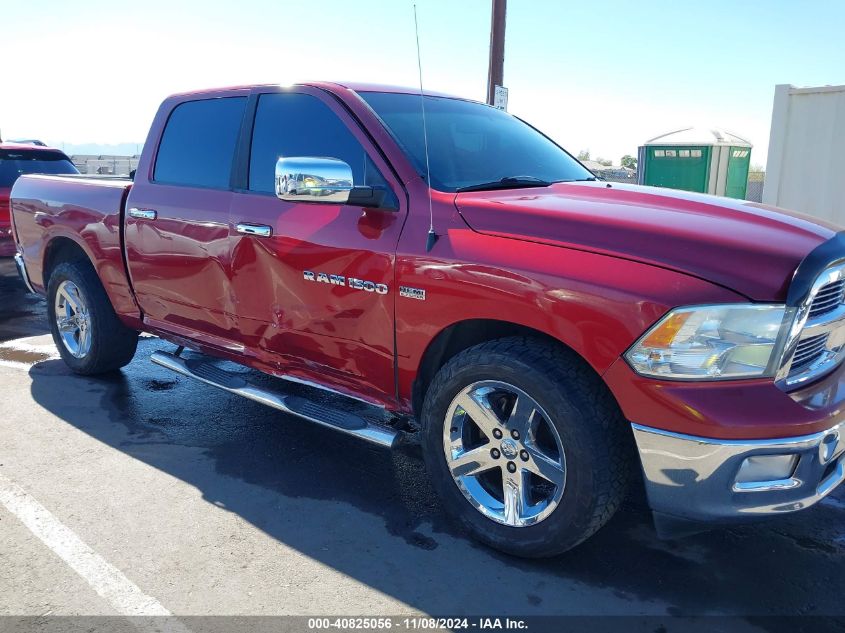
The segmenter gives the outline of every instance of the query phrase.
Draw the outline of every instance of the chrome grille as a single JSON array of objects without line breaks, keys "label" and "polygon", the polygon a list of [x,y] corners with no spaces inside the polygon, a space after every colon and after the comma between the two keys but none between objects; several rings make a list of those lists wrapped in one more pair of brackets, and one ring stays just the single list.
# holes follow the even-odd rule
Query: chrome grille
[{"label": "chrome grille", "polygon": [[796,349],[792,363],[792,372],[812,363],[820,357],[825,351],[829,334],[821,334],[801,340]]},{"label": "chrome grille", "polygon": [[820,378],[839,366],[845,356],[845,261],[841,261],[822,272],[816,279],[806,299],[798,308],[796,318],[801,328],[792,334],[787,342],[777,379],[787,387],[794,387]]},{"label": "chrome grille", "polygon": [[843,293],[845,293],[845,278],[829,283],[820,288],[813,301],[809,313],[809,318],[814,318],[830,312],[843,303]]}]

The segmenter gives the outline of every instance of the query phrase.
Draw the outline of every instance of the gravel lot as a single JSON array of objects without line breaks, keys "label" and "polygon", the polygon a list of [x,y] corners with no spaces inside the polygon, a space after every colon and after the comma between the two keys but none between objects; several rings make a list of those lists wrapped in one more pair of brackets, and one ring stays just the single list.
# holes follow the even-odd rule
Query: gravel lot
[{"label": "gravel lot", "polygon": [[[704,631],[727,627],[769,631],[832,630],[845,622],[845,489],[810,511],[761,524],[723,529],[675,541],[657,540],[646,511],[632,503],[595,537],[568,555],[538,563],[506,557],[470,541],[448,525],[428,485],[421,459],[411,449],[391,454],[167,372],[147,360],[152,350],[169,347],[155,338],[142,339],[135,361],[117,376],[93,379],[73,376],[55,356],[41,300],[25,293],[9,260],[0,260],[0,491],[0,564],[0,615],[124,615],[140,602],[179,616],[300,614],[583,615],[661,616],[661,624],[640,630],[687,630],[696,623],[664,616],[740,616],[697,621]],[[43,540],[44,516],[66,530]],[[29,524],[9,504],[36,513]],[[780,616],[824,616],[809,619]]]}]

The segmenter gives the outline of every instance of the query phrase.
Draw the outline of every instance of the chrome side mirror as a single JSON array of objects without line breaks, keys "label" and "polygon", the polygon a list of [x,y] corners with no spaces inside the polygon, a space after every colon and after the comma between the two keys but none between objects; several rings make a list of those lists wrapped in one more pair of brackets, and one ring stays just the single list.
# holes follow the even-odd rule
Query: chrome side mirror
[{"label": "chrome side mirror", "polygon": [[353,187],[353,175],[351,167],[343,161],[333,158],[305,157],[278,158],[275,169],[275,183],[276,195],[279,199],[290,202],[312,202],[336,204],[347,204]]}]

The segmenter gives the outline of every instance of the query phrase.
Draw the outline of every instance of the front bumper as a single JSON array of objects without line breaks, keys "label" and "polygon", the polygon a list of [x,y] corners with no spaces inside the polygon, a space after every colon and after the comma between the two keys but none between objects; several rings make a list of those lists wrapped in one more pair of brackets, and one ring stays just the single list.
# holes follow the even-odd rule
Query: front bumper
[{"label": "front bumper", "polygon": [[[730,440],[706,438],[680,434],[637,424],[632,425],[642,464],[649,504],[655,512],[693,521],[716,521],[793,512],[812,506],[830,493],[845,480],[845,421],[829,429],[810,435],[789,438],[754,440]],[[740,470],[749,457],[794,455],[794,465],[789,473],[774,479],[749,480]]]}]

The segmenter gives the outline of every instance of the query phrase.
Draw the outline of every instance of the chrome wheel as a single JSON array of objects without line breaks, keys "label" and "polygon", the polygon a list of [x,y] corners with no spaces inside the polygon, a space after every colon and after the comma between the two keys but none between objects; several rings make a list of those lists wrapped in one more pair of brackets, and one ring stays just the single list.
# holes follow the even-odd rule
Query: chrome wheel
[{"label": "chrome wheel", "polygon": [[480,512],[496,522],[513,527],[524,527],[538,523],[550,515],[560,502],[566,483],[565,455],[559,434],[542,407],[524,391],[512,385],[497,381],[483,381],[470,385],[457,394],[448,408],[443,433],[443,443],[447,465],[455,482],[467,500]]},{"label": "chrome wheel", "polygon": [[89,313],[78,287],[72,281],[66,280],[61,282],[56,292],[55,301],[55,318],[60,337],[66,349],[76,358],[84,358],[91,349],[91,321]]}]

